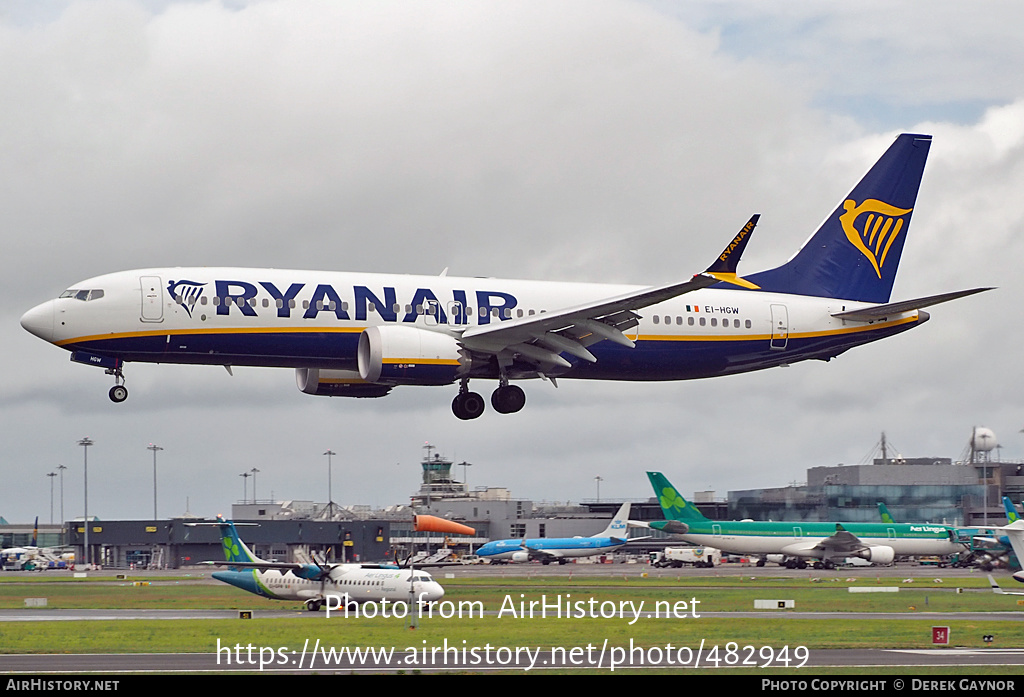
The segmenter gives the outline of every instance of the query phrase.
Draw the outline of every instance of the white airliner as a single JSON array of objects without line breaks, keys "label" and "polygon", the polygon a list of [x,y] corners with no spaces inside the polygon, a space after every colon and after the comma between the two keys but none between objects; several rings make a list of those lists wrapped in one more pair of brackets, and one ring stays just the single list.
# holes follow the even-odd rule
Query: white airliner
[{"label": "white airliner", "polygon": [[812,359],[829,360],[849,349],[911,329],[930,318],[922,308],[985,290],[976,289],[888,303],[931,141],[931,136],[902,134],[796,254],[782,266],[741,278],[735,270],[758,218],[754,215],[707,270],[680,283],[647,287],[513,280],[239,268],[154,268],[115,273],[85,280],[24,314],[20,323],[31,333],[71,352],[71,360],[104,368],[116,381],[108,394],[115,403],[127,399],[123,369],[126,362],[173,363],[294,368],[299,389],[311,395],[381,397],[399,385],[460,385],[452,409],[460,419],[475,419],[486,409],[483,397],[469,389],[470,379],[498,380],[490,401],[497,412],[514,413],[525,405],[525,393],[513,380],[567,378],[642,381],[684,380],[741,373]]},{"label": "white airliner", "polygon": [[273,599],[303,602],[309,611],[317,611],[326,604],[331,608],[341,608],[347,605],[386,601],[390,603],[427,603],[439,600],[444,596],[444,588],[425,571],[388,565],[334,564],[308,564],[265,561],[256,557],[240,538],[234,524],[218,516],[217,523],[186,523],[187,526],[217,525],[221,532],[228,571],[213,573],[213,578],[258,595]]}]

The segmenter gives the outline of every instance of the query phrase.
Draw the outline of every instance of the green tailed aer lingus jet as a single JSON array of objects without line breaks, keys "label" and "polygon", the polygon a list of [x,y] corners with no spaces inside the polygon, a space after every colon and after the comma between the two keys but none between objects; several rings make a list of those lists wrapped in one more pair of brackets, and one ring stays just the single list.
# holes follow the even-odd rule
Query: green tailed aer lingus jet
[{"label": "green tailed aer lingus jet", "polygon": [[790,568],[804,568],[809,560],[827,568],[848,557],[860,558],[876,564],[889,564],[898,556],[921,555],[949,555],[963,550],[965,546],[958,542],[956,529],[945,525],[882,523],[715,521],[706,518],[692,503],[685,500],[661,472],[647,472],[667,520],[650,522],[650,527],[674,534],[695,545],[713,547],[729,553],[760,556],[759,566],[767,560],[783,562]]}]

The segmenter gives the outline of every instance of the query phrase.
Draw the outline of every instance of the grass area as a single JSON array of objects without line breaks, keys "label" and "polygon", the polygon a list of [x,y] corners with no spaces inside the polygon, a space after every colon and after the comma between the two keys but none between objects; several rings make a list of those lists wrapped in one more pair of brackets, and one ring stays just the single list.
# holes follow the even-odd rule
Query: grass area
[{"label": "grass area", "polygon": [[[630,627],[625,620],[595,619],[565,620],[517,620],[488,617],[477,619],[424,619],[415,631],[408,629],[404,619],[292,618],[245,620],[197,620],[174,622],[150,620],[0,623],[0,645],[5,653],[211,652],[220,647],[239,645],[272,646],[300,650],[307,640],[327,646],[393,646],[399,648],[442,645],[446,639],[449,646],[518,645],[536,647],[600,645],[605,639],[613,646],[666,646],[724,645],[729,642],[757,647],[807,646],[812,649],[849,648],[930,648],[932,621],[853,620],[841,622],[798,619],[759,619],[641,620]],[[953,645],[983,648],[983,634],[993,634],[995,647],[1024,647],[1024,623],[1009,621],[954,621],[941,623],[949,626]]]},{"label": "grass area", "polygon": [[[698,601],[698,613],[753,610],[753,599],[792,599],[798,611],[921,612],[1013,611],[1019,608],[1013,598],[978,590],[988,586],[984,579],[958,578],[937,585],[929,579],[919,579],[913,584],[901,584],[899,578],[879,578],[815,582],[793,578],[760,578],[736,577],[703,577],[661,578],[619,577],[563,579],[558,577],[522,578],[476,578],[440,579],[447,590],[446,601],[481,601],[487,610],[498,611],[508,597],[513,603],[561,599],[565,602],[585,600],[645,602],[645,610],[657,602],[670,603]],[[22,609],[26,597],[47,597],[48,608],[65,609],[107,608],[143,609],[264,609],[301,608],[301,604],[267,600],[222,584],[208,584],[202,578],[155,582],[151,585],[134,586],[131,579],[120,581],[109,579],[78,579],[78,583],[51,583],[33,579],[23,583],[0,583],[0,609]],[[849,593],[849,586],[901,586],[898,593]],[[973,590],[956,594],[957,587]]]},{"label": "grass area", "polygon": [[[931,648],[931,626],[950,625],[953,646],[983,647],[983,635],[994,634],[996,648],[1024,647],[1024,621],[943,619],[943,613],[1019,610],[1014,598],[989,593],[985,578],[946,578],[941,585],[920,577],[912,584],[902,584],[899,576],[814,581],[791,577],[686,576],[674,577],[483,577],[448,579],[439,574],[453,608],[464,602],[494,613],[512,603],[518,616],[520,602],[584,602],[632,603],[649,611],[658,601],[669,607],[685,601],[678,618],[617,618],[540,618],[520,618],[507,611],[500,617],[426,618],[414,632],[403,618],[310,617],[301,604],[267,600],[225,585],[201,582],[201,578],[172,577],[143,587],[105,577],[69,580],[51,576],[5,577],[0,585],[0,608],[22,609],[26,597],[46,597],[49,609],[253,609],[255,620],[0,622],[0,652],[14,653],[210,652],[224,646],[274,646],[300,650],[307,640],[330,646],[393,646],[400,649],[443,644],[546,647],[597,644],[651,646],[737,643],[741,646],[806,646],[812,649],[873,647],[888,648]],[[924,614],[921,619],[820,619],[692,617],[694,598],[698,614],[752,609],[757,599],[795,599],[797,611],[844,611]],[[848,586],[902,586],[899,593],[849,594]],[[285,615],[259,616],[265,610],[287,610]],[[956,594],[956,587],[972,589]]]}]

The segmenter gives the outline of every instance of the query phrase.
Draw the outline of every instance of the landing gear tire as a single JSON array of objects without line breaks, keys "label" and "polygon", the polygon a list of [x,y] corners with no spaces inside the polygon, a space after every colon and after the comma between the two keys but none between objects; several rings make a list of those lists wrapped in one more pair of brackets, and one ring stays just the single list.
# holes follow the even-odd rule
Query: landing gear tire
[{"label": "landing gear tire", "polygon": [[111,401],[115,403],[120,403],[125,401],[128,397],[128,391],[126,387],[122,385],[116,385],[109,390],[108,395]]},{"label": "landing gear tire", "polygon": [[456,417],[462,420],[469,420],[477,418],[482,414],[485,408],[485,403],[484,399],[480,394],[466,391],[456,396],[452,403],[452,410]]},{"label": "landing gear tire", "polygon": [[316,612],[320,610],[322,605],[321,601],[317,600],[312,601],[308,601],[306,604],[306,610],[312,612]]},{"label": "landing gear tire", "polygon": [[522,388],[516,385],[506,385],[496,388],[491,396],[491,402],[492,406],[496,412],[504,414],[513,413],[520,411],[526,403],[526,395]]}]

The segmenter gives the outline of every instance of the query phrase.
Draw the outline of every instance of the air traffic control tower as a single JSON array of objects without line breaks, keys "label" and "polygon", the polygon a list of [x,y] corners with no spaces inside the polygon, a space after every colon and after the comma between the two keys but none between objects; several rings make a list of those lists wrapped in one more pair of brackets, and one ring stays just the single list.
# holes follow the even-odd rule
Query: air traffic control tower
[{"label": "air traffic control tower", "polygon": [[[469,494],[467,486],[464,482],[455,481],[452,477],[451,470],[453,465],[452,461],[435,452],[436,447],[427,442],[423,447],[426,453],[421,463],[422,469],[422,483],[418,492],[411,497],[413,506],[429,507],[431,503],[442,499],[467,498]],[[465,468],[470,463],[461,463]]]}]

